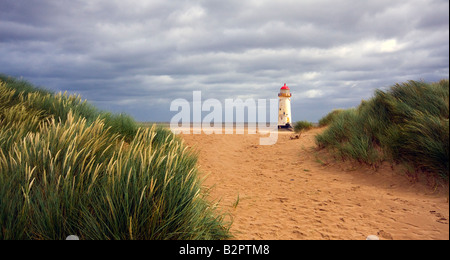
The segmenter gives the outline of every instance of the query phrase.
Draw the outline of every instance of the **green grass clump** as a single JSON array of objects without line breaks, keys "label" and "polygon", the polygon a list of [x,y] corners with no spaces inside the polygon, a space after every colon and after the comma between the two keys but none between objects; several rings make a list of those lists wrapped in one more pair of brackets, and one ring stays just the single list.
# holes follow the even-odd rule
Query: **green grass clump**
[{"label": "green grass clump", "polygon": [[299,121],[294,124],[294,130],[297,134],[298,133],[309,130],[309,129],[313,128],[313,124],[307,121]]},{"label": "green grass clump", "polygon": [[131,119],[123,115],[114,115],[98,111],[78,97],[37,90],[33,91],[28,83],[26,90],[16,90],[14,83],[0,82],[0,239],[64,239],[69,235],[76,235],[83,239],[221,239],[230,237],[222,216],[216,213],[216,207],[206,200],[207,195],[201,188],[201,182],[198,176],[197,157],[169,130],[155,127],[126,130]]},{"label": "green grass clump", "polygon": [[341,111],[333,116],[328,128],[321,134],[316,137],[316,142],[320,148],[326,147],[335,151],[344,158],[351,158],[361,162],[376,165],[385,160],[389,160],[397,162],[404,162],[415,167],[419,171],[436,173],[448,180],[449,170],[449,80],[442,80],[438,82],[430,83],[412,81],[395,85],[388,91],[377,90],[373,98],[367,101],[363,101],[358,108]]},{"label": "green grass clump", "polygon": [[105,124],[114,132],[119,133],[125,137],[127,141],[131,141],[137,131],[138,127],[137,122],[131,117],[125,114],[114,114],[100,110],[86,101],[81,99],[80,95],[69,95],[66,93],[54,93],[49,90],[41,88],[37,88],[28,82],[22,79],[18,79],[0,74],[0,81],[4,82],[4,88],[14,91],[8,101],[7,106],[12,106],[18,104],[24,105],[28,111],[40,111],[42,118],[49,117],[54,117],[64,122],[70,110],[77,119],[79,117],[86,118],[88,125],[99,118],[104,120]]},{"label": "green grass clump", "polygon": [[342,109],[335,109],[319,120],[319,127],[321,127],[329,125],[334,119],[337,115],[343,111]]}]

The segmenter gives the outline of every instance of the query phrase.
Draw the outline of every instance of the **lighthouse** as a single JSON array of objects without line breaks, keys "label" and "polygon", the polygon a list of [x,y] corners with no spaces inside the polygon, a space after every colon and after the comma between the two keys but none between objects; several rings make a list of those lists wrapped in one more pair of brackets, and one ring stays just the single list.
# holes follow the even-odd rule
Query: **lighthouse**
[{"label": "lighthouse", "polygon": [[284,86],[280,88],[280,93],[278,94],[279,100],[279,109],[278,124],[278,128],[291,128],[292,126],[292,122],[291,107],[290,100],[292,95],[288,86],[284,82]]}]

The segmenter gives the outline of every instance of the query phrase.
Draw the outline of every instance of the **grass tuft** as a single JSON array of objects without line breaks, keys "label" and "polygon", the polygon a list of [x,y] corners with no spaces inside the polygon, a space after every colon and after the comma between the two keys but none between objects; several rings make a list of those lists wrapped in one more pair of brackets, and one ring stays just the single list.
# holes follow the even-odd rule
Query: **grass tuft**
[{"label": "grass tuft", "polygon": [[294,130],[296,133],[300,133],[304,131],[306,131],[312,128],[313,128],[313,124],[307,121],[299,121],[294,124]]},{"label": "grass tuft", "polygon": [[435,173],[448,181],[449,171],[449,80],[442,80],[438,82],[431,83],[412,81],[392,86],[389,91],[376,90],[373,98],[367,101],[362,101],[358,108],[334,111],[321,120],[330,126],[321,134],[316,136],[316,142],[320,148],[328,148],[334,151],[343,158],[350,158],[358,161],[376,166],[381,162],[387,160],[399,163],[405,163],[412,166],[418,171]]},{"label": "grass tuft", "polygon": [[224,239],[230,237],[228,224],[216,212],[216,207],[206,200],[207,195],[201,188],[202,184],[198,176],[197,156],[188,150],[179,139],[168,130],[161,128],[138,128],[132,118],[122,114],[116,115],[100,111],[77,96],[51,92],[35,88],[29,83],[11,78],[2,77],[0,83],[0,239],[64,239],[70,235],[76,235],[83,239]]}]

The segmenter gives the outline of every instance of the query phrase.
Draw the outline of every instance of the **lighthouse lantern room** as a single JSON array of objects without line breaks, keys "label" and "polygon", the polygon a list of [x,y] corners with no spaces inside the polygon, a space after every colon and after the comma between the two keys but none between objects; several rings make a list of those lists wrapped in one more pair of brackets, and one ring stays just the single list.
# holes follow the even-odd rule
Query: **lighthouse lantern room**
[{"label": "lighthouse lantern room", "polygon": [[278,124],[278,128],[291,128],[292,126],[291,104],[290,104],[292,93],[291,95],[289,87],[285,83],[283,87],[281,87],[280,92],[278,95],[279,99],[279,111]]}]

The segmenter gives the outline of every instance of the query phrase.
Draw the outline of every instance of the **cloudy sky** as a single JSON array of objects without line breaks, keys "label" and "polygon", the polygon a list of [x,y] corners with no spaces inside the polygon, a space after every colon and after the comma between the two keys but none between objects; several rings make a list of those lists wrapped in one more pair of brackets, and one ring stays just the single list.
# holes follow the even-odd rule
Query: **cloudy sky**
[{"label": "cloudy sky", "polygon": [[292,103],[294,120],[316,121],[333,109],[355,107],[364,99],[371,98],[375,89],[385,89],[397,82],[412,80],[436,81],[449,76],[449,0],[211,0],[57,0],[1,0],[0,15],[0,73],[24,78],[33,83],[53,90],[79,94],[102,109],[130,114],[140,121],[169,121],[177,113],[169,111],[171,101],[178,98],[192,99],[192,91],[201,90],[203,99],[214,98],[220,100],[242,98],[268,99],[277,97],[278,90],[286,82],[293,94]]}]

